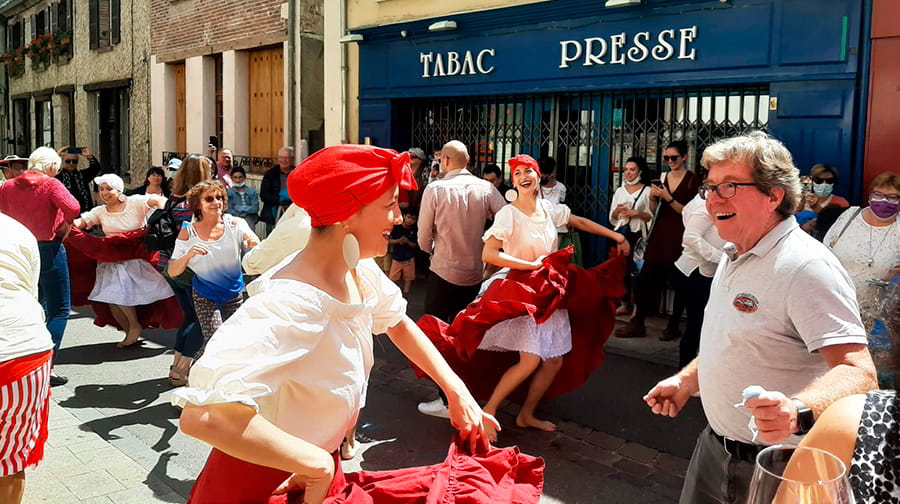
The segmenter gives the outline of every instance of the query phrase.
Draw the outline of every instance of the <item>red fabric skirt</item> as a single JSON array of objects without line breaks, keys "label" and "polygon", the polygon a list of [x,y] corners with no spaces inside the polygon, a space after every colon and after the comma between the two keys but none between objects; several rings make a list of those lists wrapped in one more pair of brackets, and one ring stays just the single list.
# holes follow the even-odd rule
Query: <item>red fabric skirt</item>
[{"label": "red fabric skirt", "polygon": [[[552,397],[567,393],[581,386],[605,360],[604,346],[615,326],[615,302],[624,295],[624,273],[627,256],[619,255],[593,268],[584,269],[570,263],[574,251],[571,246],[548,255],[540,269],[533,271],[512,270],[506,279],[494,281],[483,296],[470,304],[458,314],[451,325],[429,315],[422,316],[418,324],[477,399],[488,400],[501,376],[520,359],[517,352],[481,351],[478,347],[488,329],[499,322],[525,315],[533,317],[537,324],[545,322],[556,309],[567,308],[572,332],[572,351],[563,357],[563,365],[545,396]],[[512,396],[515,400],[524,398],[528,383],[523,383]],[[415,370],[420,377],[426,376],[420,369]]]},{"label": "red fabric skirt", "polygon": [[[101,326],[110,325],[122,329],[113,317],[108,304],[87,300],[94,286],[97,262],[119,262],[134,259],[144,259],[155,266],[159,261],[159,253],[148,250],[142,240],[146,232],[145,228],[108,237],[92,236],[74,227],[65,241],[71,282],[71,301],[73,306],[91,305],[96,315],[94,325]],[[144,328],[153,328],[176,329],[182,325],[183,313],[175,297],[171,297],[146,305],[135,306],[138,318]]]},{"label": "red fabric skirt", "polygon": [[52,356],[52,350],[0,363],[0,476],[9,476],[20,472],[39,463],[43,457],[45,443],[48,437],[48,423],[50,404],[50,385],[49,381]]},{"label": "red fabric skirt", "polygon": [[[337,453],[334,454],[336,471],[325,504],[537,504],[543,488],[544,461],[521,453],[515,448],[495,448],[484,454],[467,456],[454,441],[444,462],[436,465],[385,471],[364,471],[344,475]],[[270,494],[291,475],[286,472],[245,462],[213,449],[191,492],[188,504],[303,504],[303,491],[274,496]]]}]

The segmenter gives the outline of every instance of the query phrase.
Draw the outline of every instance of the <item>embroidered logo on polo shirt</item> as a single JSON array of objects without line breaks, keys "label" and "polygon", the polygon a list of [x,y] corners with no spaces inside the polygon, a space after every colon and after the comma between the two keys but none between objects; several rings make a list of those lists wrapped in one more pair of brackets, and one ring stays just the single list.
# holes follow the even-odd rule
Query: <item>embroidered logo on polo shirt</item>
[{"label": "embroidered logo on polo shirt", "polygon": [[739,311],[745,313],[753,313],[757,311],[759,302],[757,298],[751,294],[747,293],[740,293],[735,298],[732,305]]}]

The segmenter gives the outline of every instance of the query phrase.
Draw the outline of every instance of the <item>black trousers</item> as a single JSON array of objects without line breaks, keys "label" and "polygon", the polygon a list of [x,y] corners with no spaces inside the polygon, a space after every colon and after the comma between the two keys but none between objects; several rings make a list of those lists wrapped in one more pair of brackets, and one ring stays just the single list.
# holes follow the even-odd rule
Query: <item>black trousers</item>
[{"label": "black trousers", "polygon": [[646,262],[638,276],[635,290],[636,312],[635,319],[640,323],[659,306],[659,297],[668,282],[675,288],[675,293],[672,316],[669,321],[669,327],[677,327],[685,309],[684,296],[677,287],[678,277],[682,275],[673,264],[657,262]]},{"label": "black trousers", "polygon": [[477,297],[480,287],[479,283],[469,286],[461,286],[448,282],[430,270],[424,306],[424,314],[430,314],[450,324],[458,313]]},{"label": "black trousers", "polygon": [[686,330],[680,342],[679,355],[679,367],[684,367],[698,355],[700,337],[705,307],[709,300],[712,281],[712,278],[703,276],[697,268],[690,276],[686,277],[679,272],[682,285],[680,289],[687,313],[687,323]]}]

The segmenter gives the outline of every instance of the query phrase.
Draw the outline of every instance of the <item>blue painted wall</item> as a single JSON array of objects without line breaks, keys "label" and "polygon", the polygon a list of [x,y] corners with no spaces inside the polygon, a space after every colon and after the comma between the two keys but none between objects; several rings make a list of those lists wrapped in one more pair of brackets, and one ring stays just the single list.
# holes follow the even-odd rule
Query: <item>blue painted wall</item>
[{"label": "blue painted wall", "polygon": [[[360,135],[383,145],[401,144],[407,140],[391,138],[391,100],[397,98],[538,93],[748,83],[770,83],[770,94],[778,99],[778,109],[769,113],[771,132],[786,142],[804,173],[816,162],[829,162],[839,167],[844,182],[838,192],[852,196],[861,181],[862,167],[855,152],[864,122],[857,119],[866,109],[860,106],[860,85],[867,77],[860,72],[860,47],[866,36],[869,0],[733,0],[729,2],[685,0],[646,0],[642,6],[606,10],[602,0],[558,0],[547,2],[353,31],[366,37],[360,44]],[[449,53],[458,53],[461,65],[468,51],[474,62],[467,67],[467,75],[435,76],[435,62],[439,53],[446,72]],[[660,33],[673,28],[675,37],[663,36],[673,47],[673,56],[660,62],[651,55]],[[612,64],[612,36],[625,33],[625,64]],[[587,38],[604,39],[607,53],[599,58],[601,41],[594,41],[595,53],[603,64],[586,65]],[[696,36],[684,46],[693,59],[679,59],[680,30],[696,27]],[[428,33],[428,25],[443,18],[457,21],[458,29],[448,32]],[[581,46],[581,57],[561,66],[564,48],[570,58],[576,54],[576,46],[574,40]],[[634,42],[635,33],[648,32],[640,40],[648,49],[647,57]],[[489,73],[471,72],[478,55],[485,51],[481,67]],[[423,54],[430,54],[429,77],[424,77]],[[663,44],[656,55],[666,54]]]}]

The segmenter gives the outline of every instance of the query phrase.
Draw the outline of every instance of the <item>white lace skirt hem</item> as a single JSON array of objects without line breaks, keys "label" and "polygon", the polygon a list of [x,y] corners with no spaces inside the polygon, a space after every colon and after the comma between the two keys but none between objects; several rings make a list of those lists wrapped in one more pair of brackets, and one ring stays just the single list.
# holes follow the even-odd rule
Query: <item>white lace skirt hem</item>
[{"label": "white lace skirt hem", "polygon": [[546,322],[537,325],[531,316],[523,316],[501,322],[495,325],[488,330],[478,348],[482,350],[497,351],[511,351],[524,352],[536,355],[545,360],[565,355],[572,350],[571,327],[567,310],[561,309],[554,312]]},{"label": "white lace skirt hem", "polygon": [[87,299],[92,301],[125,306],[136,306],[150,304],[174,296],[174,292],[161,274],[147,261],[140,259],[133,259],[127,261],[112,263],[98,262],[97,267],[95,284]]}]

